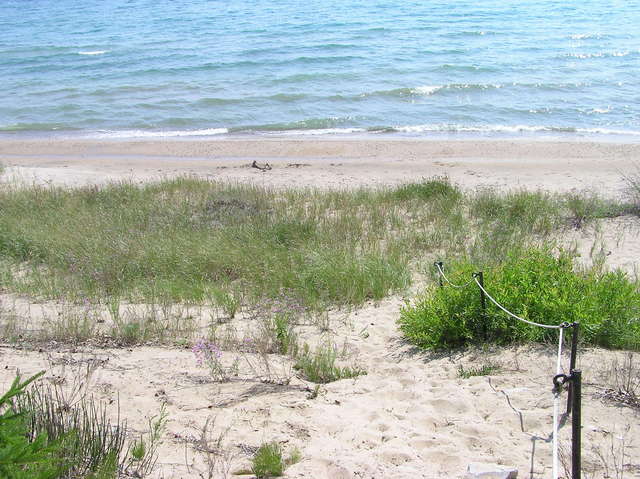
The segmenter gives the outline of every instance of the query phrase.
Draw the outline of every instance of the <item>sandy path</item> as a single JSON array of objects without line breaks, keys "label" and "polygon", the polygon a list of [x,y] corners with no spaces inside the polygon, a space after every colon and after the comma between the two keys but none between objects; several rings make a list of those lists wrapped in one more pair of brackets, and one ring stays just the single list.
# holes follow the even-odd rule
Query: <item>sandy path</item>
[{"label": "sandy path", "polygon": [[[119,399],[121,414],[137,433],[146,429],[145,418],[158,412],[165,402],[170,419],[154,477],[196,477],[205,472],[204,455],[193,450],[193,441],[208,418],[213,421],[210,436],[212,440],[228,428],[224,442],[231,471],[247,467],[250,453],[264,441],[278,440],[286,449],[299,448],[303,460],[287,470],[286,478],[428,478],[463,477],[469,462],[495,462],[517,467],[522,478],[547,478],[550,474],[552,411],[551,379],[554,371],[554,347],[534,347],[461,352],[437,356],[416,352],[402,342],[395,324],[402,299],[395,297],[347,314],[334,314],[331,322],[332,338],[348,352],[347,364],[356,362],[367,370],[368,375],[324,385],[315,399],[309,395],[314,386],[295,377],[285,386],[238,380],[222,384],[212,382],[188,349],[147,347],[50,353],[1,348],[0,382],[8,384],[17,367],[26,374],[45,368],[73,383],[74,366],[60,366],[61,359],[108,359],[94,373],[89,391],[109,403],[113,414]],[[602,461],[597,454],[609,454],[611,444],[622,444],[618,437],[626,439],[626,477],[640,477],[640,422],[630,410],[610,405],[594,396],[605,383],[602,376],[618,353],[595,349],[582,351],[578,365],[585,373],[584,426],[584,464],[594,477],[603,477]],[[490,362],[501,366],[493,375],[461,379],[458,374],[460,364],[467,368]],[[570,424],[562,429],[563,448],[569,450]],[[230,362],[235,354],[228,352],[224,358]]]}]

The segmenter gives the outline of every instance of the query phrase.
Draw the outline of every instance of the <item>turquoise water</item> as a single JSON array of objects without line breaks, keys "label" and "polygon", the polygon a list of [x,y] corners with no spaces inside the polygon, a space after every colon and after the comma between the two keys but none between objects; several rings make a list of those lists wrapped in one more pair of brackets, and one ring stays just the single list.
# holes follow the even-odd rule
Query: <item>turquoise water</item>
[{"label": "turquoise water", "polygon": [[283,0],[181,1],[111,0],[84,2],[65,0],[1,0],[0,9],[0,135],[41,134],[114,137],[249,134],[318,134],[489,135],[640,136],[640,2],[595,0],[513,0],[437,1]]}]

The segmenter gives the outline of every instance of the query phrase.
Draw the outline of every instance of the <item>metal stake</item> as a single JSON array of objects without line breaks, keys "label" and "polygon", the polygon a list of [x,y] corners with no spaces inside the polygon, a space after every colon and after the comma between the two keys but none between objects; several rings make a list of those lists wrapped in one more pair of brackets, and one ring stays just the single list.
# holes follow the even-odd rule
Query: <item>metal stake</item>
[{"label": "metal stake", "polygon": [[[438,278],[439,286],[442,287],[443,287],[443,283],[442,276],[440,272],[440,270],[438,270]],[[434,262],[434,266],[438,267],[438,265],[443,272],[443,262],[441,261],[437,262]]]},{"label": "metal stake", "polygon": [[[573,371],[575,369],[577,356],[577,351],[579,331],[579,322],[575,322],[571,325],[573,329],[572,332],[571,348],[570,363],[569,371]],[[567,414],[571,412],[572,408],[573,386],[573,381],[570,381],[569,385],[567,401]]]},{"label": "metal stake", "polygon": [[485,295],[483,290],[484,286],[484,281],[483,272],[481,271],[474,274],[478,279],[478,281],[481,286],[480,291],[480,299],[482,320],[483,328],[483,333],[484,339],[486,342],[488,334],[486,310],[486,300]]},{"label": "metal stake", "polygon": [[581,475],[581,370],[571,370],[571,380],[573,393],[572,398],[572,479],[580,479]]}]

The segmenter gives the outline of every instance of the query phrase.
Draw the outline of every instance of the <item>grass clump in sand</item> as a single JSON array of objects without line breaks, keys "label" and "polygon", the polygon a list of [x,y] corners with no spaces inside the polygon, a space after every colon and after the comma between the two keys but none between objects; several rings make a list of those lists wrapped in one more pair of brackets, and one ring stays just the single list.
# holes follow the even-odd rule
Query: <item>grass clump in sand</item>
[{"label": "grass clump in sand", "polygon": [[[561,252],[557,256],[546,250],[532,249],[508,257],[502,263],[484,268],[485,289],[507,309],[529,320],[539,323],[556,325],[565,322],[581,322],[581,339],[587,344],[613,348],[640,349],[640,290],[622,271],[602,272],[595,268],[576,272],[571,254]],[[556,340],[557,330],[532,326],[511,318],[488,301],[486,314],[481,310],[478,287],[473,283],[463,289],[432,286],[412,304],[408,304],[401,310],[400,327],[406,337],[416,345],[431,349],[453,348],[484,341],[500,344],[524,342],[542,342]],[[464,260],[450,267],[454,277],[470,278],[475,266]]]},{"label": "grass clump in sand", "polygon": [[[67,396],[57,386],[49,387],[38,381],[43,372],[23,382],[18,375],[9,389],[0,399],[0,473],[1,477],[51,479],[78,478],[109,479],[119,477],[120,473],[137,477],[145,477],[155,465],[155,457],[161,425],[152,430],[150,439],[145,441],[141,438],[126,449],[127,429],[120,421],[114,424],[107,419],[106,412],[102,405],[87,397],[82,397],[69,404]],[[161,413],[161,422],[166,418]],[[162,424],[157,421],[149,424]]]},{"label": "grass clump in sand", "polygon": [[264,478],[277,477],[282,476],[286,467],[299,462],[301,458],[300,453],[297,449],[294,449],[289,458],[284,459],[284,453],[282,447],[276,442],[262,444],[253,456],[251,473],[260,479]]},{"label": "grass clump in sand", "polygon": [[336,364],[338,355],[335,346],[329,345],[325,345],[317,348],[313,353],[306,343],[298,357],[294,368],[302,373],[303,377],[307,380],[316,383],[322,384],[332,382],[340,379],[351,378],[366,374],[366,371],[358,367],[342,367]]},{"label": "grass clump in sand", "polygon": [[603,379],[606,385],[598,394],[598,396],[608,401],[640,410],[640,363],[637,356],[632,352],[627,352],[622,359],[616,357],[602,373]]},{"label": "grass clump in sand", "polygon": [[458,370],[458,377],[464,379],[468,379],[472,377],[481,376],[485,376],[490,375],[497,372],[501,370],[501,367],[497,364],[491,363],[487,363],[480,366],[475,367],[471,366],[466,369],[463,365],[459,365]]},{"label": "grass clump in sand", "polygon": [[40,374],[23,381],[17,376],[9,389],[0,399],[0,473],[1,477],[49,479],[57,477],[63,470],[56,458],[62,449],[62,444],[50,441],[45,434],[30,436],[29,417],[25,411],[17,410],[13,407],[13,400],[24,392],[29,385],[41,375]]},{"label": "grass clump in sand", "polygon": [[259,478],[277,477],[282,476],[285,466],[282,449],[280,445],[276,443],[262,444],[255,454],[252,463],[252,473]]}]

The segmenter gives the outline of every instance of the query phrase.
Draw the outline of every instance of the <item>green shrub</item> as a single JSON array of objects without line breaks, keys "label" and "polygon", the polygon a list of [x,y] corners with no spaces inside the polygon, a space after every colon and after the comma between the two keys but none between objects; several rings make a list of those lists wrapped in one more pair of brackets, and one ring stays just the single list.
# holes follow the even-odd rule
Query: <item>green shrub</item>
[{"label": "green shrub", "polygon": [[[640,349],[640,293],[637,286],[622,272],[601,272],[596,269],[580,272],[574,271],[573,257],[566,253],[555,256],[549,252],[533,249],[518,255],[509,256],[499,265],[484,269],[485,289],[500,303],[515,314],[538,323],[553,324],[581,322],[581,339],[587,344],[613,348]],[[478,287],[474,283],[463,289],[432,286],[412,304],[408,304],[401,310],[400,327],[407,338],[416,345],[432,349],[453,348],[485,340],[499,344],[522,342],[543,342],[557,339],[557,330],[528,325],[509,317],[487,300],[486,316],[481,311]],[[452,278],[470,278],[475,267],[465,261],[451,264]]]}]

